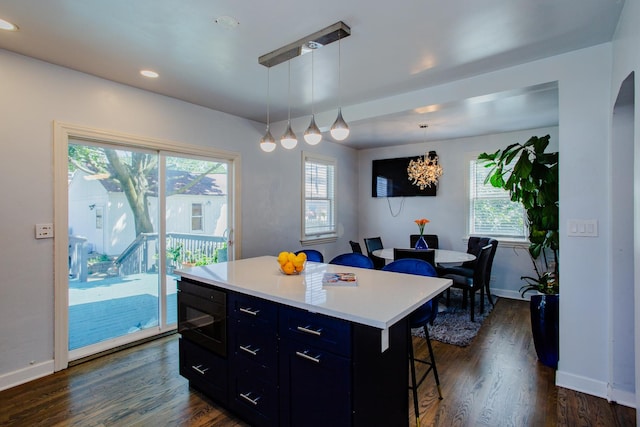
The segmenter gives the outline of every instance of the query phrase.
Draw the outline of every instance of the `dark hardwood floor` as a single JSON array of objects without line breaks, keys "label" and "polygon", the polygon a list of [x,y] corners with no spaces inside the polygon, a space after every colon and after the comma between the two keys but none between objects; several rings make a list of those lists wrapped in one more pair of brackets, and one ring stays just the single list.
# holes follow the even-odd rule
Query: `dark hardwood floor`
[{"label": "dark hardwood floor", "polygon": [[[438,400],[433,377],[429,376],[420,388],[420,426],[635,426],[635,409],[609,403],[605,400],[554,386],[555,371],[537,363],[531,338],[528,303],[501,299],[470,347],[462,348],[433,341],[440,375],[444,399]],[[188,387],[187,381],[178,375],[178,355],[177,336],[173,335],[87,362],[38,380],[0,392],[0,426],[243,426],[247,425]],[[425,352],[424,340],[414,339],[418,354]],[[413,405],[409,403],[411,427],[416,425],[413,415]]]}]

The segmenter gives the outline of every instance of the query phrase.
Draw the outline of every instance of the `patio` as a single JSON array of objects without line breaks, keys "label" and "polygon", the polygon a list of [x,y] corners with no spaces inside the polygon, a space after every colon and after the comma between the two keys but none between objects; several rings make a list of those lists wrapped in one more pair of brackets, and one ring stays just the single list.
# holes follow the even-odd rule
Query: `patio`
[{"label": "patio", "polygon": [[[108,277],[104,275],[89,277],[87,281],[82,282],[76,279],[69,279],[69,349],[72,350],[158,325],[158,274],[130,274],[123,277]],[[177,319],[176,276],[167,275],[167,324],[175,323]]]}]

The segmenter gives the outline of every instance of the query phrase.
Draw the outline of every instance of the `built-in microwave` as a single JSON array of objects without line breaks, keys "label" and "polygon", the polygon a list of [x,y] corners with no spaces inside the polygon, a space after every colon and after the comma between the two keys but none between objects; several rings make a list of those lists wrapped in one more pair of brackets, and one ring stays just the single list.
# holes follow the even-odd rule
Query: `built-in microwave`
[{"label": "built-in microwave", "polygon": [[177,282],[178,320],[178,332],[185,338],[216,354],[225,357],[227,353],[226,324],[227,311],[226,306],[226,292],[183,278]]}]

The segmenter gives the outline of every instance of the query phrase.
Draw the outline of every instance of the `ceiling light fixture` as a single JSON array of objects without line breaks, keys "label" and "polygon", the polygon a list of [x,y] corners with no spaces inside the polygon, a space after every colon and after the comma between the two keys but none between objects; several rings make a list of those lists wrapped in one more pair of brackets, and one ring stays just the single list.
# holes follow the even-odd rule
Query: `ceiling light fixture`
[{"label": "ceiling light fixture", "polygon": [[[418,186],[422,190],[433,185],[438,185],[438,179],[443,175],[443,170],[439,163],[439,159],[435,151],[430,151],[422,157],[415,160],[411,160],[407,169],[408,177],[412,184]],[[425,138],[426,143],[426,132],[427,124],[420,124],[419,127],[424,130]]]},{"label": "ceiling light fixture", "polygon": [[140,73],[143,76],[149,78],[158,78],[159,76],[160,75],[156,72],[151,70],[141,70]]},{"label": "ceiling light fixture", "polygon": [[338,42],[338,85],[339,107],[338,115],[334,123],[331,128],[330,132],[333,138],[338,141],[343,141],[349,136],[350,130],[348,125],[343,118],[341,108],[342,103],[341,84],[341,42],[339,37]]},{"label": "ceiling light fixture", "polygon": [[291,65],[289,60],[288,65],[288,122],[286,130],[280,140],[282,146],[286,149],[293,149],[297,144],[297,138],[291,127],[291,100],[290,96],[291,76]]},{"label": "ceiling light fixture", "polygon": [[12,31],[18,31],[18,26],[10,22],[3,19],[0,19],[0,28],[1,30]]},{"label": "ceiling light fixture", "polygon": [[265,135],[261,138],[260,143],[260,148],[265,152],[271,152],[276,149],[276,145],[275,140],[270,131],[270,114],[269,116],[270,108],[270,69],[267,69],[267,118],[266,131]]},{"label": "ceiling light fixture", "polygon": [[311,145],[317,145],[322,139],[322,134],[315,121],[314,106],[314,50],[318,47],[314,44],[310,45],[310,47],[312,49],[311,56],[311,99],[312,113],[310,125],[307,129],[304,134],[304,138],[307,143]]},{"label": "ceiling light fixture", "polygon": [[[290,95],[291,87],[291,59],[310,52],[312,53],[312,86],[311,90],[312,94],[312,115],[310,124],[304,134],[305,141],[311,145],[318,144],[322,139],[322,134],[315,121],[314,88],[314,50],[332,43],[350,35],[352,29],[340,21],[323,29],[287,45],[259,57],[258,62],[265,67],[270,68],[285,61],[289,63],[288,116],[287,129],[281,139],[281,143],[285,148],[290,149],[294,148],[297,144],[297,138],[291,127],[291,100]],[[341,129],[346,128],[348,133],[348,127],[342,118],[341,110],[339,110],[338,119],[334,125]]]}]

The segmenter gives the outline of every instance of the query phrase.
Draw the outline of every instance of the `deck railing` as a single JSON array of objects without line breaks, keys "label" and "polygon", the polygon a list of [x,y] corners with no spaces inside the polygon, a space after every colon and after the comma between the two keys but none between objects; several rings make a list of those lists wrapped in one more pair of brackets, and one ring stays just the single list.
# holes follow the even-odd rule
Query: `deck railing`
[{"label": "deck railing", "polygon": [[[190,262],[196,264],[208,264],[227,260],[227,238],[222,236],[211,236],[198,234],[180,233],[167,233],[167,271],[169,272],[185,263]],[[156,273],[160,265],[158,256],[159,252],[157,233],[142,233],[114,260],[119,276],[142,273]]]}]

